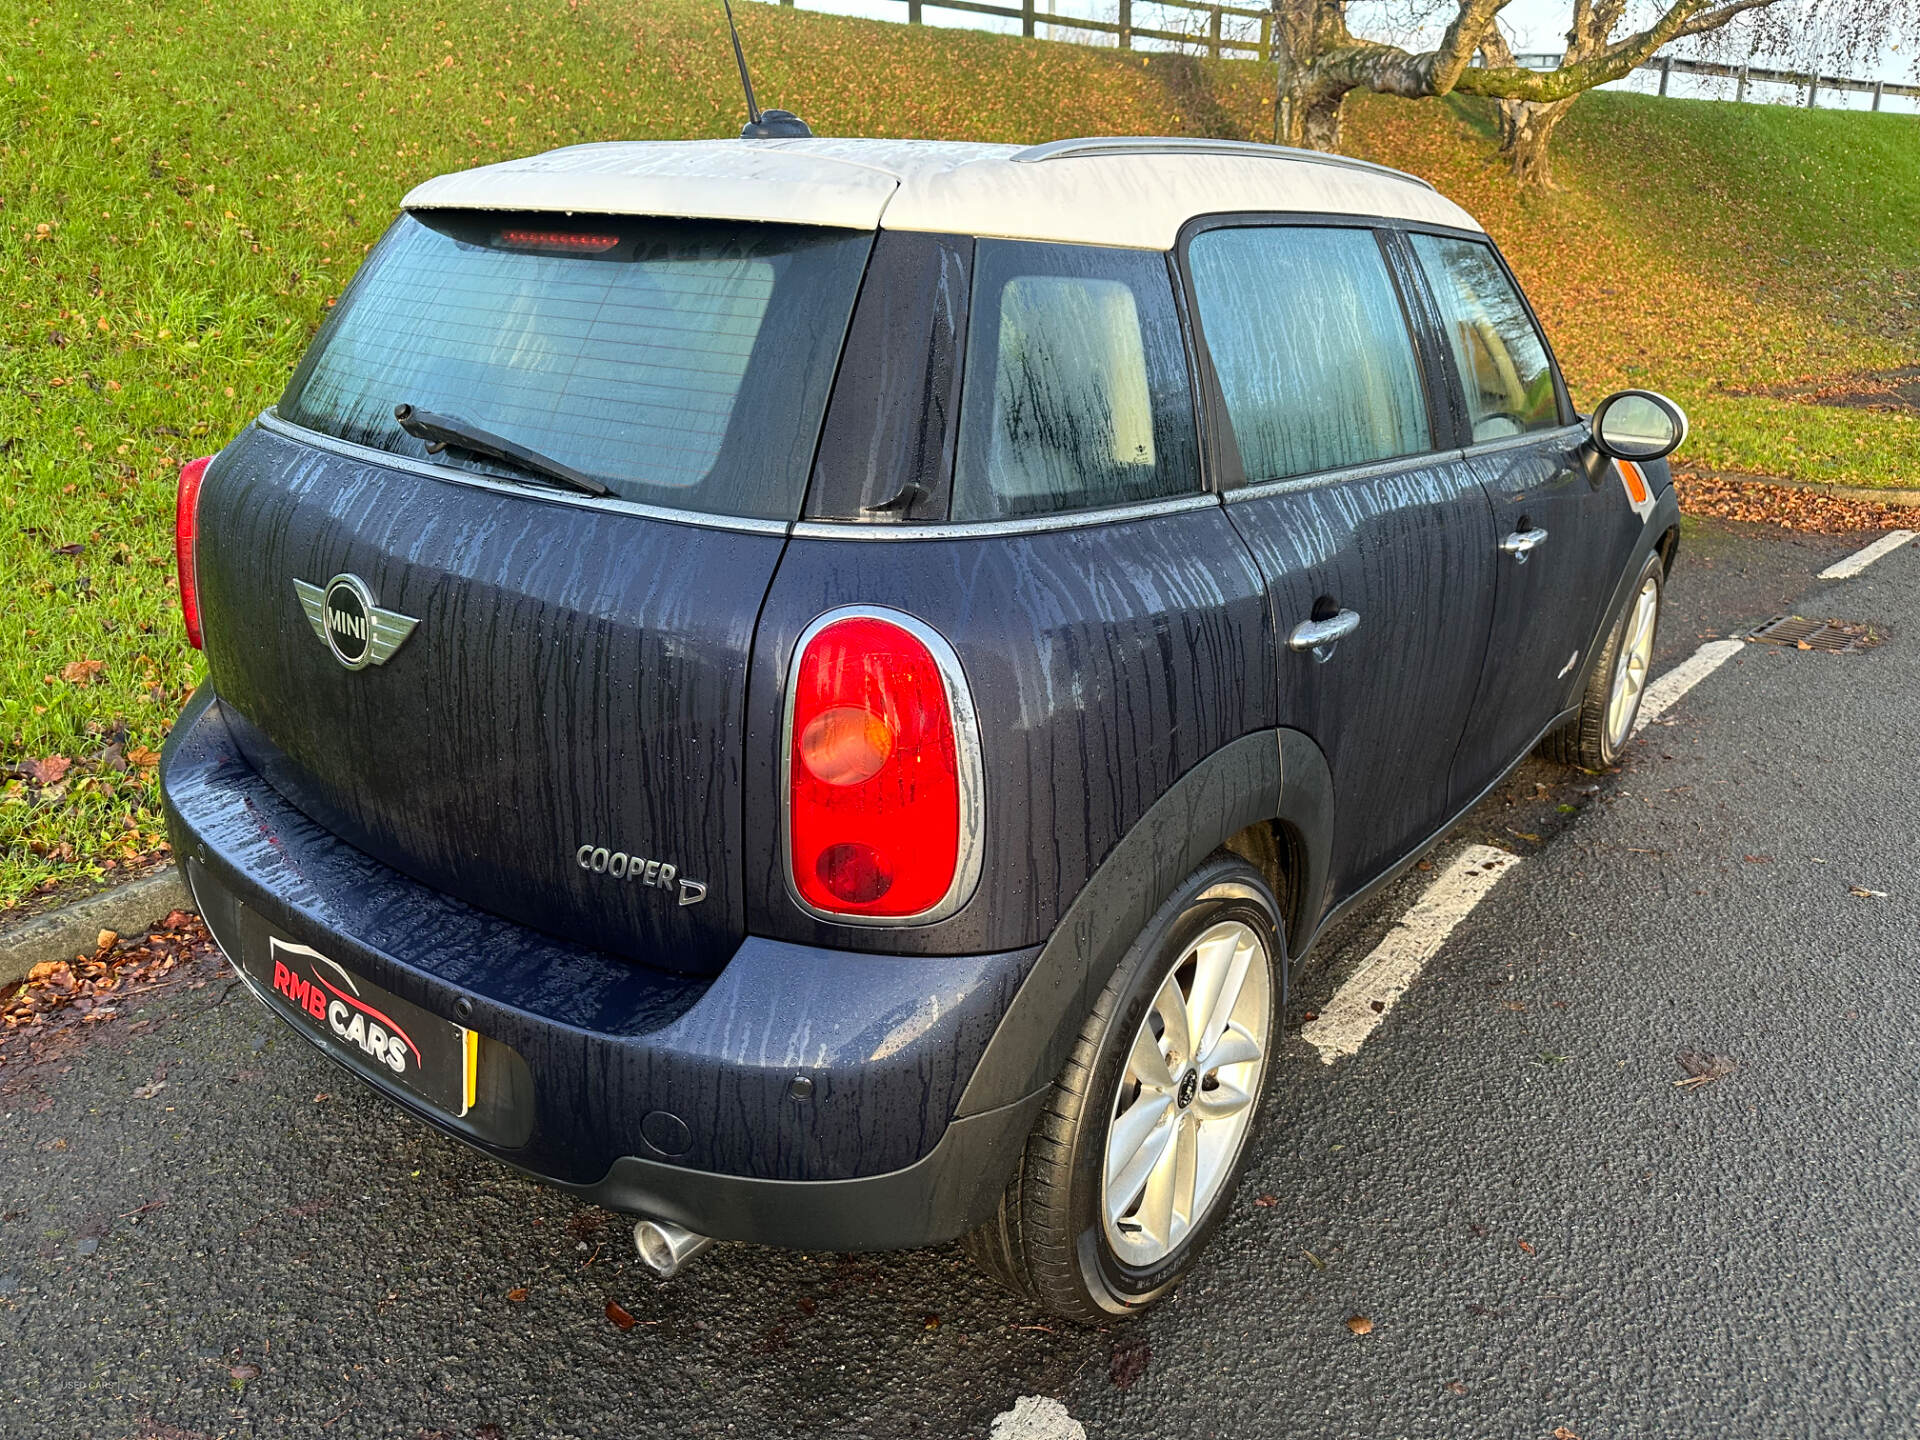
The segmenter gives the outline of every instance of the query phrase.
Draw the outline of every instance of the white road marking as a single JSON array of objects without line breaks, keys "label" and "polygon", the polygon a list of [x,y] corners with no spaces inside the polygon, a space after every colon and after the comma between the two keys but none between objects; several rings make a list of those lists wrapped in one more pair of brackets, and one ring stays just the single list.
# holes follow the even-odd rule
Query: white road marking
[{"label": "white road marking", "polygon": [[1633,729],[1635,735],[1670,708],[1703,679],[1727,660],[1744,649],[1746,642],[1739,640],[1721,640],[1704,643],[1691,657],[1650,683],[1645,690]]},{"label": "white road marking", "polygon": [[1314,1019],[1302,1027],[1302,1037],[1315,1047],[1326,1065],[1355,1054],[1459,924],[1502,875],[1519,863],[1519,857],[1494,847],[1477,845],[1466,848],[1434,881]]},{"label": "white road marking", "polygon": [[1916,531],[1900,529],[1888,532],[1878,540],[1822,571],[1817,578],[1825,581],[1851,578],[1879,559],[1916,538]]},{"label": "white road marking", "polygon": [[1084,1425],[1072,1418],[1062,1403],[1053,1397],[1035,1396],[1020,1396],[1013,1408],[996,1416],[992,1422],[988,1440],[1088,1440]]}]

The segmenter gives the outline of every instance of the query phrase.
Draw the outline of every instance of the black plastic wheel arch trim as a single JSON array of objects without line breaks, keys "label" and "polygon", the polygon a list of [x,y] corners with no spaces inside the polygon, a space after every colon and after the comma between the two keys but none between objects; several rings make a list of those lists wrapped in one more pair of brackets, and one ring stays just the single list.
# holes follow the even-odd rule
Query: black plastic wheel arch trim
[{"label": "black plastic wheel arch trim", "polygon": [[1311,739],[1295,730],[1262,730],[1231,742],[1188,771],[1163,794],[1102,862],[1056,926],[992,1038],[956,1109],[962,1117],[1001,1107],[1051,1083],[1068,1056],[1079,1027],[1134,940],[1167,896],[1225,841],[1253,824],[1278,820],[1290,834],[1302,874],[1290,876],[1293,894],[1305,898],[1285,920],[1291,933],[1312,927],[1329,880],[1333,783],[1324,757]]}]

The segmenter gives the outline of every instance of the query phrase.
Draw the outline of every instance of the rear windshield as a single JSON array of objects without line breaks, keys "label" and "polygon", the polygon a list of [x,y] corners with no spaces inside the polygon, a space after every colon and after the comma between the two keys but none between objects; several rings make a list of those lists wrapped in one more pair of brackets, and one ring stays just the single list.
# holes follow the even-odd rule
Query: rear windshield
[{"label": "rear windshield", "polygon": [[283,419],[358,444],[519,479],[519,472],[453,449],[433,457],[392,418],[400,403],[475,425],[599,478],[621,498],[704,513],[786,520],[797,517],[832,375],[872,238],[867,232],[750,223],[445,212],[403,216],[377,247],[302,361],[279,405]]}]

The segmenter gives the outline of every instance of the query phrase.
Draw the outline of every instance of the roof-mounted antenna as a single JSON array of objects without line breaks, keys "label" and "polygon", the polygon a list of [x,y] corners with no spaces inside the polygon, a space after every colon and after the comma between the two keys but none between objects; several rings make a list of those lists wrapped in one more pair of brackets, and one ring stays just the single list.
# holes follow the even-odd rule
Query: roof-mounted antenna
[{"label": "roof-mounted antenna", "polygon": [[732,45],[745,95],[749,119],[739,134],[744,139],[781,138],[810,138],[813,133],[808,125],[791,111],[772,109],[762,112],[757,105],[752,84],[729,0],[723,0],[731,37]]}]

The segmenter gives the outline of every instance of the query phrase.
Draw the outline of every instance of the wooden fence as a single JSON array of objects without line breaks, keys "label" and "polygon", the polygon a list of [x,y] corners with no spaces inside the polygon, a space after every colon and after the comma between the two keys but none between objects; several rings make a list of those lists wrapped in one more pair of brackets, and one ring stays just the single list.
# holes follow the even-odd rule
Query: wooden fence
[{"label": "wooden fence", "polygon": [[[1117,49],[1132,50],[1137,39],[1203,47],[1209,56],[1249,55],[1263,62],[1271,59],[1271,10],[1190,0],[1140,0],[1154,9],[1190,12],[1205,17],[1204,29],[1188,32],[1134,26],[1135,0],[1118,0],[1115,21],[1048,13],[1038,7],[1037,0],[1019,0],[1019,4],[995,4],[980,0],[885,0],[906,6],[908,24],[922,24],[924,10],[933,9],[1018,20],[1024,37],[1035,38],[1039,26],[1114,36]],[[1657,57],[1639,68],[1660,74],[1659,95],[1666,95],[1672,74],[1735,79],[1737,101],[1744,101],[1750,83],[1774,83],[1805,89],[1807,106],[1815,106],[1821,90],[1872,94],[1872,110],[1880,110],[1884,96],[1920,97],[1920,86],[1688,59],[1669,55]],[[1516,56],[1521,65],[1544,70],[1558,67],[1561,57],[1557,52]],[[1225,21],[1257,21],[1256,25],[1237,24],[1229,34]],[[778,0],[784,6],[794,6],[797,0]]]}]

